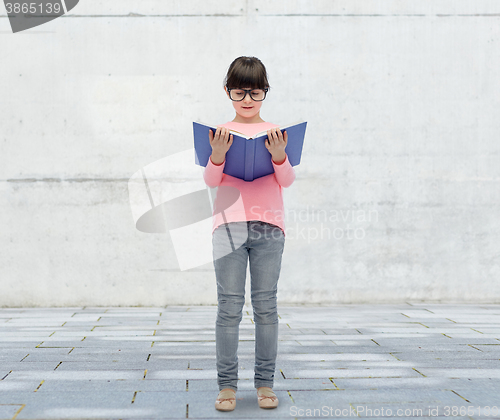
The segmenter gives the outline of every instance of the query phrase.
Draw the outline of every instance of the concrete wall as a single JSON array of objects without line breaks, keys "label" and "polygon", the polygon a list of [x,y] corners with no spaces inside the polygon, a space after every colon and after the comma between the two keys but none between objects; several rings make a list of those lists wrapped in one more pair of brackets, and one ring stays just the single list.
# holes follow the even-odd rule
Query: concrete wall
[{"label": "concrete wall", "polygon": [[215,274],[211,264],[180,272],[170,234],[146,234],[135,229],[126,185],[132,174],[154,161],[192,148],[192,121],[222,123],[233,119],[234,110],[222,91],[222,80],[231,61],[241,55],[256,55],[267,65],[272,89],[260,115],[267,121],[283,124],[303,119],[308,121],[307,136],[295,183],[285,191],[287,237],[278,292],[279,302],[300,303],[435,301],[500,302],[500,97],[500,2],[493,0],[401,1],[251,0],[91,2],[83,0],[70,14],[33,29],[13,34],[4,10],[0,7],[0,41],[2,61],[0,68],[0,209],[2,214],[0,252],[0,306],[35,306],[216,304]]}]

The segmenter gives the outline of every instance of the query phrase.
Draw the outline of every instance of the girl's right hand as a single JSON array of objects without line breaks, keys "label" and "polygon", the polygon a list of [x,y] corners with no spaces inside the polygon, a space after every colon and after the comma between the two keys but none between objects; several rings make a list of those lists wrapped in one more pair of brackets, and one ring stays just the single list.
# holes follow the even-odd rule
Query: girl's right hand
[{"label": "girl's right hand", "polygon": [[209,138],[210,144],[212,148],[212,153],[220,157],[224,157],[227,152],[231,146],[233,141],[233,134],[229,135],[229,129],[222,127],[217,127],[215,134],[215,136],[212,131],[213,130],[209,130]]}]

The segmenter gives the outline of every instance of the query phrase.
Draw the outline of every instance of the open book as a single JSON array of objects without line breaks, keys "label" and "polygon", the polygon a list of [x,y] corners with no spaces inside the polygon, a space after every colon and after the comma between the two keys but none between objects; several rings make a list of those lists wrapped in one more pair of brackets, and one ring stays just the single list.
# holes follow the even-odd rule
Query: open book
[{"label": "open book", "polygon": [[[233,134],[233,142],[226,155],[226,161],[224,166],[223,173],[248,181],[274,173],[274,168],[272,162],[272,156],[265,146],[265,142],[267,139],[267,130],[250,137],[238,132],[230,130],[230,134]],[[285,151],[292,166],[298,165],[300,161],[307,122],[300,122],[293,124],[279,127],[282,133],[286,130],[288,135],[287,144]],[[201,123],[193,122],[195,157],[195,163],[201,166],[206,166],[212,153],[212,150],[209,139],[209,129],[215,134],[217,127]]]}]

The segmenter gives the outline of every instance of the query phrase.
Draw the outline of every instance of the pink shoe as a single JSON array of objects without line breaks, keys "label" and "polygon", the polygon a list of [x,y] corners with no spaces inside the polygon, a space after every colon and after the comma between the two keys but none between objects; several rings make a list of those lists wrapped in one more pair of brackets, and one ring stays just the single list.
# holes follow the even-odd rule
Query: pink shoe
[{"label": "pink shoe", "polygon": [[261,387],[257,389],[258,402],[259,408],[275,408],[279,405],[279,401],[276,395],[270,387]]},{"label": "pink shoe", "polygon": [[235,409],[236,403],[235,393],[236,393],[233,389],[227,388],[220,391],[216,400],[215,404],[215,408],[220,411],[231,411]]}]

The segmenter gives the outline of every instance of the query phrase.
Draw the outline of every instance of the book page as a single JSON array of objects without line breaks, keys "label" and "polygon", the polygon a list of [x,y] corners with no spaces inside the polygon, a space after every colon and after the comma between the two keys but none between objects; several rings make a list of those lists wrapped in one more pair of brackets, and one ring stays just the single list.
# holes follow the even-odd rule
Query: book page
[{"label": "book page", "polygon": [[[284,125],[277,127],[281,130],[283,130],[305,122],[301,120],[301,121],[290,124]],[[267,130],[262,132],[261,132],[254,135],[252,138],[257,138],[259,137],[267,134]]]}]

